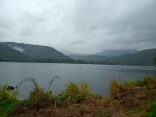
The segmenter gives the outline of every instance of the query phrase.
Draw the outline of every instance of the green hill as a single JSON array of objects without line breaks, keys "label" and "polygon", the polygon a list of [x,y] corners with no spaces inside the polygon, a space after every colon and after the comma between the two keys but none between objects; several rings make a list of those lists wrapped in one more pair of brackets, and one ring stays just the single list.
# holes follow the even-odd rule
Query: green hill
[{"label": "green hill", "polygon": [[108,58],[106,56],[92,55],[85,55],[87,56],[79,55],[68,55],[75,60],[84,60],[90,62],[91,61],[98,62],[103,61],[101,60]]},{"label": "green hill", "polygon": [[18,60],[18,61],[22,59],[28,59],[28,56],[10,47],[3,43],[0,43],[0,61],[14,61]]},{"label": "green hill", "polygon": [[45,59],[70,59],[70,57],[66,56],[60,52],[55,49],[51,47],[45,46],[35,45],[27,44],[19,43],[9,42],[5,42],[5,44],[6,44],[12,48],[17,49],[15,50],[20,51],[26,55],[30,57],[28,58],[42,59],[40,58]]},{"label": "green hill", "polygon": [[128,54],[114,57],[110,57],[104,60],[105,61],[114,62],[112,63],[121,64],[136,65],[154,65],[154,58],[156,58],[156,49],[148,49],[146,50],[140,51],[136,53],[132,54]]},{"label": "green hill", "polygon": [[38,62],[63,63],[61,62],[70,63],[89,63],[94,64],[109,64],[134,65],[154,65],[154,58],[156,58],[156,49],[151,49],[140,51],[136,53],[132,54],[127,54],[119,56],[111,57],[102,56],[94,55],[81,56],[77,55],[70,55],[70,57],[67,56],[63,54],[55,49],[51,47],[38,45],[34,45],[21,43],[7,42],[2,42],[4,43],[0,43],[0,61],[21,61],[34,62]]}]

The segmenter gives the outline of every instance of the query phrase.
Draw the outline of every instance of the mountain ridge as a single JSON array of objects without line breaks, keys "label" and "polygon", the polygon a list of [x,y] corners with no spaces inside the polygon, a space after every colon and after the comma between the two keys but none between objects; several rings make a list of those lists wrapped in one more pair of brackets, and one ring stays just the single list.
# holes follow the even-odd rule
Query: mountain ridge
[{"label": "mountain ridge", "polygon": [[4,60],[10,61],[22,59],[28,59],[28,56],[10,47],[3,43],[0,43],[0,60],[2,61],[6,61]]},{"label": "mountain ridge", "polygon": [[9,42],[5,42],[3,43],[14,49],[21,52],[22,53],[28,56],[30,57],[28,58],[43,58],[48,59],[46,58],[59,59],[71,59],[71,58],[63,54],[52,47],[39,45],[26,44],[22,43]]},{"label": "mountain ridge", "polygon": [[129,64],[134,65],[154,65],[154,58],[156,58],[156,48],[152,48],[154,49],[149,49],[143,50],[133,54],[127,54],[119,56],[114,57],[110,57],[104,60],[105,61],[114,62],[112,63],[120,64],[124,64],[131,65]]},{"label": "mountain ridge", "polygon": [[140,51],[136,50],[137,49],[126,49],[124,50],[104,50],[98,53],[93,54],[96,55],[101,55],[109,57],[118,56],[120,56],[126,54],[133,54]]},{"label": "mountain ridge", "polygon": [[53,62],[60,63],[64,62],[68,63],[72,63],[97,64],[109,64],[134,65],[154,65],[154,58],[156,58],[156,48],[143,50],[132,54],[126,54],[118,56],[113,56],[109,57],[96,55],[88,55],[84,56],[76,55],[70,55],[70,57],[67,56],[63,54],[55,49],[51,47],[39,45],[26,44],[22,43],[8,42],[1,42],[0,45],[0,61],[4,61],[31,62],[42,62],[55,63]]}]

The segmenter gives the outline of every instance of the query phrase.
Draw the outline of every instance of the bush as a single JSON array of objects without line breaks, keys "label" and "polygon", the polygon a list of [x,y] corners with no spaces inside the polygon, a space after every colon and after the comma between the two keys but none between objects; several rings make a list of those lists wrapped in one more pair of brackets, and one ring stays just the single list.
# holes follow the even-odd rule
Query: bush
[{"label": "bush", "polygon": [[0,101],[6,100],[7,99],[11,99],[9,98],[13,99],[17,99],[18,93],[19,92],[15,90],[13,91],[7,91],[7,85],[3,85],[5,86],[1,86],[0,89]]},{"label": "bush", "polygon": [[150,112],[149,112],[144,116],[147,117],[156,117],[156,102],[154,102],[150,104]]},{"label": "bush", "polygon": [[44,102],[53,101],[52,92],[52,91],[47,90],[49,91],[47,91],[42,88],[41,88],[37,85],[36,84],[33,90],[33,91],[30,92],[29,97],[30,100],[36,102]]},{"label": "bush", "polygon": [[40,88],[35,79],[29,77],[26,79],[22,80],[22,82],[18,84],[20,85],[17,87],[19,87],[24,83],[27,81],[29,81],[33,83],[34,86],[33,89],[34,90],[29,93],[29,100],[33,102],[44,102],[53,101],[52,90],[51,92],[50,87],[55,79],[61,79],[57,76],[53,78],[52,78],[49,83],[48,88],[48,90],[46,90],[42,88]]},{"label": "bush", "polygon": [[124,89],[121,87],[122,86],[118,84],[116,80],[113,80],[110,84],[110,89],[109,87],[110,91],[110,97],[113,101],[115,99],[116,100],[117,99],[117,95],[121,93],[123,93]]},{"label": "bush", "polygon": [[58,96],[55,97],[56,102],[58,103],[68,100],[72,100],[73,98],[73,100],[77,99],[81,99],[86,96],[92,95],[92,93],[89,88],[88,85],[88,83],[84,82],[78,83],[80,84],[76,84],[73,82],[68,82],[70,83],[66,84],[66,86],[65,90],[61,92]]},{"label": "bush", "polygon": [[5,86],[1,86],[0,89],[0,116],[4,116],[18,104],[17,95],[18,97],[18,91],[14,90],[15,91],[7,91],[7,85],[3,85]]}]

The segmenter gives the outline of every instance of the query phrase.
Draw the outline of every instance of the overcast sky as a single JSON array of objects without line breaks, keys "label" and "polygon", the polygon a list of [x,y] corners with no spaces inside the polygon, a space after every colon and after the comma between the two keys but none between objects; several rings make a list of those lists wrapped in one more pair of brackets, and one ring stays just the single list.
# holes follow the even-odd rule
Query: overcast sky
[{"label": "overcast sky", "polygon": [[64,50],[68,50],[73,52],[82,53],[94,53],[99,52],[103,50],[110,49],[136,49],[140,50],[152,48],[156,48],[156,0],[0,0],[0,42],[15,42],[32,44],[43,45],[51,46],[60,51]]}]

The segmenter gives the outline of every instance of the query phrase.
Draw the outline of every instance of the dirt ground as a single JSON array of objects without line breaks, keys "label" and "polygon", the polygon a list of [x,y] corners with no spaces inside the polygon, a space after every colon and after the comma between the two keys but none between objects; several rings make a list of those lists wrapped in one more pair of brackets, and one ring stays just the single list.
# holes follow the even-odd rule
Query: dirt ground
[{"label": "dirt ground", "polygon": [[54,103],[47,103],[49,102],[43,103],[36,103],[28,105],[20,105],[10,112],[9,113],[8,115],[12,117],[61,117],[140,117],[144,114],[149,111],[147,104],[152,100],[155,95],[156,97],[156,89],[150,89],[139,87],[137,87],[132,90],[127,91],[119,93],[116,97],[116,98],[112,100],[109,98],[99,97],[95,97],[89,96],[82,99],[72,100],[64,102],[60,104],[54,105]]}]

